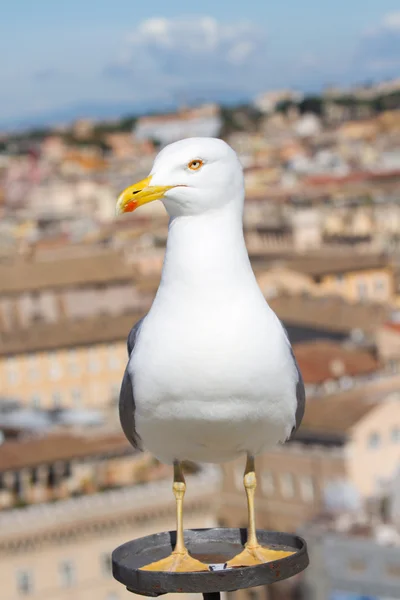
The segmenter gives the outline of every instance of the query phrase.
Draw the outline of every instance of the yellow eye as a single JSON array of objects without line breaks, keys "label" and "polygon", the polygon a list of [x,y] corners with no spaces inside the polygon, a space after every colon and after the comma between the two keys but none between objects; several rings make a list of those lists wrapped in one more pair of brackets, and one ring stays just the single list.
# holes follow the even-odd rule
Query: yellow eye
[{"label": "yellow eye", "polygon": [[199,170],[203,165],[203,161],[200,160],[200,159],[196,159],[191,161],[187,165],[189,169],[194,170]]}]

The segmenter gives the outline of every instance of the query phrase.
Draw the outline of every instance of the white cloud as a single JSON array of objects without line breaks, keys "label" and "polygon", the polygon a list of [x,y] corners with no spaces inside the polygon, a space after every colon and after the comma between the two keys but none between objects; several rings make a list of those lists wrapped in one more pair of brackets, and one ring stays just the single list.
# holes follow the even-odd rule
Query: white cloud
[{"label": "white cloud", "polygon": [[230,63],[239,65],[244,63],[252,53],[254,48],[253,43],[249,41],[241,41],[231,48],[227,55],[227,59]]},{"label": "white cloud", "polygon": [[382,27],[383,27],[390,30],[400,31],[400,11],[396,11],[398,12],[393,12],[388,14],[383,17],[382,22]]},{"label": "white cloud", "polygon": [[153,18],[140,23],[137,28],[128,35],[116,60],[107,67],[106,74],[122,78],[134,84],[136,93],[139,87],[143,93],[174,95],[177,89],[197,90],[206,89],[226,89],[234,85],[236,90],[245,92],[257,85],[267,57],[267,33],[254,24],[242,21],[234,23],[222,23],[209,16],[176,18]]},{"label": "white cloud", "polygon": [[384,14],[379,23],[366,31],[361,36],[354,59],[354,67],[357,68],[361,77],[392,77],[396,76],[399,68],[400,46],[400,11]]}]

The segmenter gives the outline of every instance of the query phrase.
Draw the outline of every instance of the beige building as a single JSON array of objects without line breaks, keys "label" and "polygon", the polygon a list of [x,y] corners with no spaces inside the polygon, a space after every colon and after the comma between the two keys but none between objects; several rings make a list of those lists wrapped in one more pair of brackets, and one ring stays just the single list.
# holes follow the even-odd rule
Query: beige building
[{"label": "beige building", "polygon": [[317,257],[315,252],[307,255],[294,257],[287,252],[282,254],[281,258],[273,260],[272,256],[253,260],[253,265],[255,269],[259,284],[267,299],[280,293],[299,294],[305,294],[317,297],[335,296],[352,303],[364,303],[389,304],[395,302],[395,281],[393,269],[387,259],[381,256],[344,253],[321,252]]},{"label": "beige building", "polygon": [[89,245],[86,251],[82,248],[74,255],[74,247],[37,256],[27,256],[14,258],[0,265],[0,395],[15,398],[37,407],[82,406],[107,407],[118,395],[127,360],[126,339],[131,328],[146,311],[153,296],[153,290],[142,289],[136,268],[119,252]]},{"label": "beige building", "polygon": [[75,257],[71,248],[63,248],[61,252],[54,251],[41,256],[19,256],[11,258],[0,265],[0,331],[4,333],[13,332],[17,329],[25,330],[31,325],[39,323],[54,323],[64,320],[75,320],[103,315],[119,315],[129,311],[142,309],[149,301],[143,293],[138,293],[135,286],[136,272],[132,265],[125,260],[121,252],[94,246],[88,246],[86,253],[82,247]]},{"label": "beige building", "polygon": [[[307,520],[325,510],[327,499],[327,491],[333,486],[339,486],[345,481],[349,482],[359,496],[367,499],[384,493],[388,483],[396,473],[400,458],[400,398],[397,394],[400,384],[400,376],[369,382],[353,390],[309,399],[302,425],[292,441],[261,456],[257,461],[258,485],[256,492],[259,527],[276,530],[294,531]],[[245,526],[247,517],[243,480],[244,461],[240,460],[224,466],[224,480],[221,523],[227,526]]]},{"label": "beige building", "polygon": [[[22,597],[37,599],[65,600],[72,596],[78,600],[128,600],[135,597],[112,577],[110,556],[113,549],[127,541],[157,532],[175,530],[175,503],[171,488],[171,479],[87,496],[0,513],[0,575],[3,600],[18,600]],[[219,495],[220,475],[213,467],[187,477],[187,492],[185,500],[185,528],[212,527],[216,525],[216,513],[215,502]],[[175,595],[176,599],[190,596]]]},{"label": "beige building", "polygon": [[72,321],[61,321],[57,323],[37,323],[24,330],[16,330],[0,338],[0,371],[1,395],[21,400],[25,404],[43,408],[76,407],[110,408],[118,397],[123,374],[127,361],[126,339],[131,328],[144,313],[132,313],[114,317],[108,316]]},{"label": "beige building", "polygon": [[316,295],[336,295],[352,302],[370,302],[389,303],[394,301],[394,277],[393,270],[387,258],[379,255],[364,255],[348,254],[344,256],[330,255],[315,257],[307,257],[285,261],[283,268],[291,272],[302,276],[305,284],[310,285],[310,291]]},{"label": "beige building", "polygon": [[[298,443],[290,443],[258,457],[256,466],[258,478],[258,485],[256,491],[257,515],[257,528],[293,532],[302,523],[321,510],[324,503],[323,491],[324,484],[328,481],[344,479],[345,473],[343,450],[339,448],[325,448],[320,445],[308,448]],[[244,461],[240,460],[224,465],[224,483],[221,515],[220,520],[221,525],[229,527],[247,527],[247,515],[245,494],[243,486]]]}]

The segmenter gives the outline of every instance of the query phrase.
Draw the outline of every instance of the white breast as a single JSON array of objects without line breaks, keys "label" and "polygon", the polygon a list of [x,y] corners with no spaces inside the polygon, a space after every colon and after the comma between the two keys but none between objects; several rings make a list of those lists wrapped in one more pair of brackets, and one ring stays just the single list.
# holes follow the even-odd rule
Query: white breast
[{"label": "white breast", "polygon": [[180,301],[157,303],[145,321],[130,362],[130,370],[133,378],[136,409],[136,428],[146,447],[166,463],[176,458],[216,462],[229,460],[244,452],[259,453],[267,446],[285,440],[294,425],[296,408],[295,387],[296,373],[282,327],[261,296],[246,290],[233,298],[214,298],[211,303],[206,300],[193,302],[186,296],[186,305]]}]

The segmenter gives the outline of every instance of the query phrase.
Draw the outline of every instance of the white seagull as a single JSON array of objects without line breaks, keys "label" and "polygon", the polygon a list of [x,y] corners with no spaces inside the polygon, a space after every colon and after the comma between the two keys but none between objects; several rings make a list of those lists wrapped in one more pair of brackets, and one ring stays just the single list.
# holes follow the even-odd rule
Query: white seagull
[{"label": "white seagull", "polygon": [[132,328],[128,340],[129,361],[124,375],[120,396],[120,421],[126,436],[134,447],[147,449],[163,462],[174,465],[174,491],[177,507],[177,543],[171,556],[142,568],[157,571],[206,571],[209,567],[189,555],[184,542],[182,518],[182,504],[186,486],[180,463],[184,460],[217,463],[233,460],[242,455],[247,456],[244,478],[249,514],[247,543],[241,553],[228,562],[227,568],[260,564],[290,554],[262,547],[257,540],[254,516],[254,493],[256,485],[254,457],[274,445],[287,440],[300,424],[304,413],[305,397],[303,381],[285,330],[263,296],[251,267],[243,236],[244,181],[242,168],[236,153],[223,140],[211,138],[190,138],[169,145],[159,153],[147,178],[123,191],[117,202],[117,214],[131,212],[142,204],[161,199],[170,217],[167,245],[160,285],[149,313]]}]

